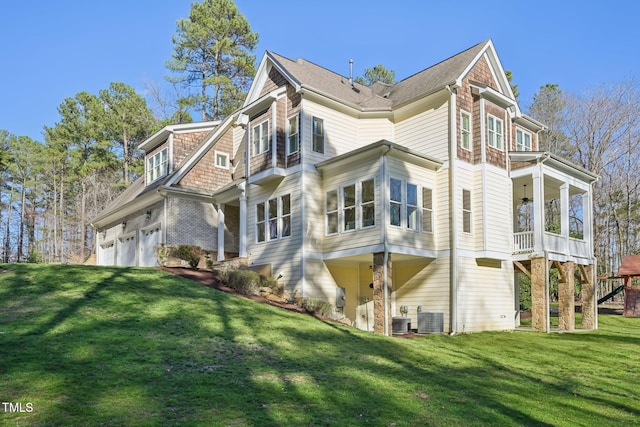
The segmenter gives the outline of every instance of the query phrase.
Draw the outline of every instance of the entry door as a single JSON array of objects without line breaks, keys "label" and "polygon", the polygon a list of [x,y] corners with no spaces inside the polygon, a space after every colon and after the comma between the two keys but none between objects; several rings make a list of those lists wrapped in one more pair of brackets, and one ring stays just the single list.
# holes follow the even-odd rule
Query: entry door
[{"label": "entry door", "polygon": [[154,249],[158,245],[162,243],[161,225],[158,225],[141,231],[141,238],[139,266],[149,267],[153,267],[158,265]]}]

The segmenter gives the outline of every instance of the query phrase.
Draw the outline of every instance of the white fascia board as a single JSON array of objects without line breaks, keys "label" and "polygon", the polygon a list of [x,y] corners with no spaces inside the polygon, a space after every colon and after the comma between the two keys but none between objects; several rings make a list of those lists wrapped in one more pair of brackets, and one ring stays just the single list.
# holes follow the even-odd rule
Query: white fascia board
[{"label": "white fascia board", "polygon": [[145,194],[134,199],[121,207],[116,211],[114,211],[103,217],[94,220],[90,225],[97,230],[109,224],[118,222],[123,218],[139,210],[141,210],[161,200],[164,196],[157,190]]}]

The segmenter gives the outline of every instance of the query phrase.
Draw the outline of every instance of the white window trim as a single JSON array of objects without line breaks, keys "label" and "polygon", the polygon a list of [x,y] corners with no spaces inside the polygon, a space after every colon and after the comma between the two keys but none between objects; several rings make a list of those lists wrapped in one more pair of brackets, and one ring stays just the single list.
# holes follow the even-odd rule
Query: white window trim
[{"label": "white window trim", "polygon": [[[460,144],[461,148],[467,151],[472,151],[473,144],[472,131],[473,128],[472,123],[472,118],[471,114],[464,110],[460,110]],[[464,147],[463,142],[463,138],[465,134],[465,131],[463,127],[463,122],[462,118],[465,114],[469,119],[469,128],[467,132],[469,143],[469,147]]]},{"label": "white window trim", "polygon": [[[290,238],[293,234],[293,207],[291,193],[287,193],[264,200],[255,204],[256,208],[255,221],[255,244],[261,244]],[[283,216],[283,207],[282,198],[288,195],[290,199],[289,208],[289,213]],[[275,199],[276,201],[276,216],[272,218],[269,217],[269,202]],[[283,217],[289,217],[289,236],[283,236]],[[276,220],[277,236],[273,238],[271,237],[270,222],[272,219]],[[258,241],[258,225],[264,223],[264,231],[265,237],[263,241]],[[264,221],[258,221],[258,210],[260,204],[264,205]]]},{"label": "white window trim", "polygon": [[[214,162],[215,167],[228,170],[230,165],[230,157],[228,153],[219,151],[215,150],[217,151],[214,151],[214,155],[215,163]],[[223,166],[218,164],[218,157],[221,156],[225,158],[225,162],[227,164]]]},{"label": "white window trim", "polygon": [[[252,141],[252,152],[253,156],[257,156],[265,153],[269,151],[271,146],[270,139],[271,141],[271,136],[269,132],[269,120],[267,119],[252,127],[251,135]],[[257,128],[259,129],[260,137],[258,146],[258,151],[256,151],[255,136],[255,129]],[[263,141],[264,137],[263,132],[263,126],[266,122],[266,131],[267,143],[263,148]]]},{"label": "white window trim", "polygon": [[[321,118],[316,116],[313,116],[311,122],[311,148],[312,152],[320,154],[325,154],[326,148],[326,131],[324,123],[324,119]],[[322,151],[318,151],[314,149],[314,142],[316,134],[314,132],[314,123],[317,119],[318,120],[323,123],[322,124]]]},{"label": "white window trim", "polygon": [[[519,128],[516,128],[516,151],[532,151],[532,135],[531,133]],[[525,136],[529,136],[529,147],[527,148],[525,144]],[[518,142],[518,135],[521,134],[523,139],[521,143]],[[523,147],[520,150],[519,147]]]},{"label": "white window trim", "polygon": [[[162,149],[147,157],[146,164],[146,171],[147,185],[167,175],[168,173],[169,162],[168,155],[168,146]],[[165,153],[165,162],[160,164],[160,159],[162,158],[162,153]],[[158,171],[157,175],[154,173],[157,169]],[[163,169],[162,164],[165,164]]]},{"label": "white window trim", "polygon": [[[423,186],[405,179],[394,177],[389,177],[389,196],[387,209],[389,209],[388,214],[388,225],[395,228],[402,229],[413,232],[423,232],[422,221],[424,208],[423,207],[422,192]],[[411,205],[411,207],[415,207],[418,216],[416,228],[410,228],[408,221],[408,202],[407,185],[412,185],[416,187],[417,195],[417,205]],[[401,183],[401,202],[396,202],[391,200],[390,185],[392,179],[399,180]],[[394,204],[400,204],[400,225],[391,224],[391,216],[390,211],[392,202]],[[433,190],[429,187],[424,187],[432,190],[432,199],[433,197]],[[434,220],[432,214],[432,230]],[[433,233],[433,231],[423,231],[427,233]],[[433,204],[431,210],[433,214]]]},{"label": "white window trim", "polygon": [[[487,119],[487,133],[488,143],[489,147],[491,147],[501,151],[504,151],[505,144],[504,131],[505,133],[504,120],[494,115],[488,114]],[[496,125],[498,121],[501,123],[502,133],[498,134],[495,129]],[[493,119],[494,123],[494,128],[492,131],[490,124],[490,119]],[[498,136],[500,136],[500,142],[499,147],[496,141]],[[493,132],[494,138],[490,138]]]},{"label": "white window trim", "polygon": [[[339,223],[339,230],[344,233],[355,232],[358,228],[358,188],[357,183],[349,183],[340,187],[339,198],[339,217],[343,218]],[[353,206],[347,207],[345,204],[344,189],[352,186],[354,187],[354,202]],[[354,228],[347,230],[344,222],[346,217],[345,212],[348,210],[353,210],[354,214]]]},{"label": "white window trim", "polygon": [[[421,231],[428,234],[434,234],[434,228],[435,230],[434,221],[435,221],[434,214],[435,209],[434,208],[434,190],[430,187],[420,186],[420,206],[422,216],[422,220],[420,223],[421,227]],[[423,226],[424,222],[424,212],[428,210],[431,214],[430,218],[431,218],[430,230],[425,230]],[[427,209],[424,205],[424,190],[427,189],[431,192],[431,207]]]},{"label": "white window trim", "polygon": [[[338,189],[330,189],[325,192],[325,236],[331,236],[336,235],[340,233],[340,197]],[[335,210],[329,211],[328,206],[328,193],[336,192],[336,206]],[[337,224],[336,231],[331,233],[328,231],[329,227],[329,223],[328,219],[330,214],[334,214],[335,212]]]},{"label": "white window trim", "polygon": [[[462,232],[469,235],[473,233],[473,207],[472,190],[464,188],[466,189],[462,189]],[[468,211],[469,217],[469,231],[464,231],[464,216]],[[464,193],[465,191],[469,193],[469,209],[464,209]]]},{"label": "white window trim", "polygon": [[[298,153],[300,150],[300,114],[296,114],[289,117],[288,116],[287,123],[286,148],[287,155]],[[290,151],[290,138],[291,136],[290,121],[295,117],[297,121],[297,130],[296,134],[298,138],[297,143],[297,149],[294,151]]]},{"label": "white window trim", "polygon": [[[356,189],[357,203],[357,214],[359,217],[357,223],[360,229],[368,229],[376,227],[376,207],[376,195],[375,197],[376,189],[376,181],[375,177],[372,177],[359,181]],[[368,202],[364,202],[362,197],[363,193],[362,184],[367,181],[373,181],[373,200]],[[364,219],[363,210],[365,206],[370,205],[368,204],[373,204],[374,209],[373,218],[373,224],[365,226],[363,223]]]}]

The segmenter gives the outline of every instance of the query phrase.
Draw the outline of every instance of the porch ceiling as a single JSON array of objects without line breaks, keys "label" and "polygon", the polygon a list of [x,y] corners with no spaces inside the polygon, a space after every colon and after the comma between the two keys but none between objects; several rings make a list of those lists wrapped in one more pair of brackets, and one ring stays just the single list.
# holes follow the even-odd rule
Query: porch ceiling
[{"label": "porch ceiling", "polygon": [[[363,254],[344,257],[324,260],[325,264],[330,265],[346,265],[356,263],[373,263],[373,253]],[[390,253],[392,262],[397,262],[416,261],[430,259],[425,257],[406,254],[394,253]]]}]

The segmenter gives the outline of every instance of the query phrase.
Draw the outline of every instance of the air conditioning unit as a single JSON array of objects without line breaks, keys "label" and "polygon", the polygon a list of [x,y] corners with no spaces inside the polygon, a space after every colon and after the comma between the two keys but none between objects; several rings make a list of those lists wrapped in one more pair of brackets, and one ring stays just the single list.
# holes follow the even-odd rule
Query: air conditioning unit
[{"label": "air conditioning unit", "polygon": [[405,334],[409,332],[410,326],[410,317],[392,317],[392,334]]},{"label": "air conditioning unit", "polygon": [[418,323],[417,332],[422,334],[443,333],[444,331],[444,313],[438,312],[418,312],[417,317]]}]

